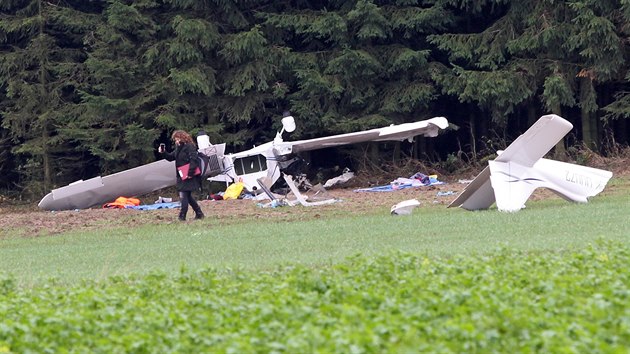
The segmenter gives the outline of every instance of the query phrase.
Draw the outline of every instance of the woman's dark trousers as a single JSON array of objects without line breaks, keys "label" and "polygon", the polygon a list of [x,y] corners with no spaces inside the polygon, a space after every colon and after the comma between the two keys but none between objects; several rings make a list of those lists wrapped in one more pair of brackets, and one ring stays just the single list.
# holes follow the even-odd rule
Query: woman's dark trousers
[{"label": "woman's dark trousers", "polygon": [[192,191],[180,191],[179,194],[181,204],[181,208],[179,216],[179,220],[185,221],[188,210],[188,206],[190,205],[195,213],[195,219],[203,219],[204,215],[199,205],[196,200],[192,196]]}]

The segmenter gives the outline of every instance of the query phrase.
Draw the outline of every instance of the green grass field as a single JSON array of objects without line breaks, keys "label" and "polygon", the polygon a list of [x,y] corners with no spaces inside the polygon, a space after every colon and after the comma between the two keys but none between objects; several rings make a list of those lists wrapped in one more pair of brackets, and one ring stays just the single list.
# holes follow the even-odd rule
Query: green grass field
[{"label": "green grass field", "polygon": [[0,353],[45,352],[161,353],[166,352],[272,353],[411,353],[512,352],[625,353],[630,346],[630,255],[628,221],[629,197],[612,183],[613,192],[593,198],[588,204],[574,204],[555,199],[532,202],[519,213],[501,213],[495,210],[472,212],[427,204],[408,216],[392,216],[374,212],[351,216],[329,213],[303,221],[256,218],[225,223],[210,219],[200,223],[148,225],[33,238],[0,239]]},{"label": "green grass field", "polygon": [[311,266],[335,264],[352,255],[381,255],[393,250],[430,255],[448,255],[490,252],[501,247],[531,251],[554,250],[581,247],[600,238],[625,242],[629,242],[628,214],[630,199],[621,194],[597,197],[587,204],[574,204],[555,199],[529,203],[529,207],[517,213],[501,213],[494,210],[471,212],[459,209],[447,209],[442,206],[430,206],[417,209],[412,215],[396,217],[384,214],[370,214],[350,217],[334,216],[298,222],[266,221],[260,218],[224,225],[217,222],[144,226],[132,228],[106,229],[78,234],[70,233],[52,237],[0,239],[0,270],[15,276],[20,284],[34,285],[51,278],[70,283],[85,279],[103,280],[110,276],[155,271],[177,273],[182,266],[193,269],[205,266],[239,268],[254,270],[269,269],[284,263],[298,263]]}]

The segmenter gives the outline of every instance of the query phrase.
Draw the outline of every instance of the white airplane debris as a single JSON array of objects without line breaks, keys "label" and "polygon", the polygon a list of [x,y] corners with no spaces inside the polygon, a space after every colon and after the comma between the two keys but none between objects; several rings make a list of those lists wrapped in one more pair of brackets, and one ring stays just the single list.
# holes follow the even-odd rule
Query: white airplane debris
[{"label": "white airplane debris", "polygon": [[525,207],[525,203],[536,188],[542,187],[550,189],[566,200],[586,203],[589,197],[595,196],[602,191],[612,176],[613,172],[541,158],[562,139],[573,127],[571,123],[557,115],[551,114],[542,117],[503,151],[480,173],[448,207],[461,207],[468,210],[487,209],[495,203],[499,211],[515,212]]}]

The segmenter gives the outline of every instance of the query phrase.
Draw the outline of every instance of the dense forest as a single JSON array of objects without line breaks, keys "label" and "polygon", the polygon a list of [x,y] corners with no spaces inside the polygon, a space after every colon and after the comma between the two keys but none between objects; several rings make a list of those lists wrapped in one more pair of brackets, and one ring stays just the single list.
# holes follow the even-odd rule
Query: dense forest
[{"label": "dense forest", "polygon": [[630,0],[279,0],[0,0],[0,190],[30,198],[39,198],[52,189],[77,180],[115,172],[156,160],[155,149],[175,129],[208,132],[213,142],[227,142],[229,151],[237,151],[272,139],[279,126],[282,112],[289,110],[296,119],[298,128],[288,139],[303,139],[443,116],[447,117],[454,127],[435,139],[420,139],[410,146],[372,144],[369,148],[370,157],[386,156],[434,159],[482,159],[491,149],[504,147],[542,115],[555,112],[572,122],[575,128],[555,150],[563,151],[576,146],[604,155],[630,142],[627,120],[630,116],[628,49],[630,29]]}]

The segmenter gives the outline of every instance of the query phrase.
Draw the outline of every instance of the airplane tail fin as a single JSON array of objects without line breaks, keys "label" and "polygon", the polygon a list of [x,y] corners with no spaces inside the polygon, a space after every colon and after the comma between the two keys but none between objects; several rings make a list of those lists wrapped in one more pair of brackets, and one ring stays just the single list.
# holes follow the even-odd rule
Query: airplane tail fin
[{"label": "airplane tail fin", "polygon": [[542,187],[550,189],[568,201],[587,202],[587,198],[600,193],[612,176],[611,172],[583,166],[541,158],[572,129],[571,123],[556,115],[544,115],[523,134],[498,155],[494,161],[489,161],[489,166],[481,172],[448,207],[457,206],[470,210],[488,209],[495,201],[500,211],[517,211],[523,208],[527,200],[536,188]]}]

